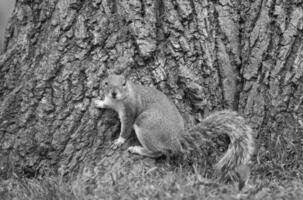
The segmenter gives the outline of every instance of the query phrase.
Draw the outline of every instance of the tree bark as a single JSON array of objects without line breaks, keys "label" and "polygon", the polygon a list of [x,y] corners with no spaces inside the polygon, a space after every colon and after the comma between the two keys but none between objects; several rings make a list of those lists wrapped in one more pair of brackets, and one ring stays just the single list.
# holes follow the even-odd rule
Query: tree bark
[{"label": "tree bark", "polygon": [[63,176],[81,173],[97,180],[112,180],[112,174],[124,175],[136,171],[141,164],[140,160],[126,154],[125,149],[114,151],[109,148],[111,143],[119,131],[119,122],[116,114],[109,111],[98,111],[92,104],[92,99],[103,94],[100,83],[108,73],[125,73],[130,75],[131,79],[145,85],[153,85],[169,96],[179,109],[189,126],[200,120],[214,110],[229,109],[236,109],[250,121],[255,130],[258,144],[257,162],[272,160],[290,162],[290,158],[302,163],[303,89],[303,5],[301,1],[242,1],[174,0],[170,1],[158,0],[94,0],[90,1],[76,0],[60,0],[34,1],[18,0],[8,30],[8,38],[4,53],[0,58],[0,103],[0,161],[1,177],[8,178],[13,172],[28,177],[47,176],[59,174]]},{"label": "tree bark", "polygon": [[2,54],[2,50],[4,49],[5,42],[4,44],[5,38],[5,29],[12,12],[14,7],[15,1],[16,0],[4,0],[0,1],[0,54]]}]

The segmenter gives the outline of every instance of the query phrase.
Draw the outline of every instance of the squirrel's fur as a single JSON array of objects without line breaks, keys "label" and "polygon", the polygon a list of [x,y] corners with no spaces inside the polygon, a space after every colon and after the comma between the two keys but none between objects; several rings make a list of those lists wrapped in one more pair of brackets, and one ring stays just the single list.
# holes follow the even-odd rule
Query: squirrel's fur
[{"label": "squirrel's fur", "polygon": [[[195,138],[201,138],[208,137],[212,138],[221,135],[228,135],[230,142],[228,150],[216,165],[217,169],[224,171],[233,170],[242,165],[247,165],[254,150],[254,141],[252,135],[252,130],[245,122],[244,118],[240,116],[234,111],[226,110],[212,113],[198,124],[186,131],[184,127],[184,121],[180,113],[176,107],[168,98],[165,94],[154,88],[135,84],[121,75],[110,75],[105,82],[105,100],[94,100],[96,107],[103,108],[111,108],[118,112],[121,123],[121,131],[118,139],[114,142],[114,146],[120,146],[130,135],[132,129],[134,129],[137,137],[142,146],[134,146],[127,148],[130,152],[152,157],[158,157],[162,155],[170,155],[188,152],[186,148],[190,147],[199,146],[199,141]],[[188,143],[184,146],[184,141]]]},{"label": "squirrel's fur", "polygon": [[204,119],[199,123],[193,127],[188,130],[186,137],[185,137],[191,148],[199,148],[197,143],[197,139],[218,138],[219,136],[226,135],[228,136],[230,141],[229,146],[227,150],[223,156],[216,165],[216,169],[222,172],[227,172],[231,170],[235,169],[243,165],[247,165],[249,162],[254,151],[254,141],[251,127],[247,125],[243,117],[240,116],[237,112],[229,110],[225,110],[221,111],[218,111],[211,114]]}]

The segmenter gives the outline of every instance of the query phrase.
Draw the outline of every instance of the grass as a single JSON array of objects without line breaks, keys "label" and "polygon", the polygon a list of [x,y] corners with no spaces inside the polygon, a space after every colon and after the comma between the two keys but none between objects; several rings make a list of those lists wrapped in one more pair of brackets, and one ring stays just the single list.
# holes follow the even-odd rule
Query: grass
[{"label": "grass", "polygon": [[237,185],[232,183],[224,184],[215,178],[206,178],[202,176],[203,169],[198,169],[194,170],[188,166],[169,162],[164,159],[157,161],[136,156],[123,157],[121,162],[109,169],[102,166],[101,161],[93,165],[90,170],[84,170],[80,173],[76,174],[71,177],[45,177],[25,178],[12,173],[6,176],[6,179],[0,179],[0,200],[34,200],[38,199],[53,200],[66,200],[133,199],[203,199],[226,200],[241,199],[262,200],[287,199],[291,200],[296,199],[302,199],[303,195],[303,165],[300,159],[295,160],[296,165],[290,165],[286,160],[282,161],[260,154],[258,158],[255,158],[249,183],[243,190],[239,191]]},{"label": "grass", "polygon": [[[143,159],[139,156],[126,156],[116,155],[119,159],[119,163],[115,164],[116,160],[112,161],[114,163],[110,169],[103,166],[103,161],[94,164],[89,171],[84,170],[80,173],[76,174],[71,177],[44,177],[26,178],[13,173],[6,175],[6,179],[0,179],[0,200],[35,200],[39,199],[48,200],[67,200],[132,199],[186,199],[229,200],[239,199],[258,200],[277,200],[275,199],[291,200],[302,199],[303,195],[303,163],[302,150],[299,145],[293,145],[293,141],[285,138],[284,142],[277,144],[277,142],[266,144],[258,148],[258,152],[253,159],[252,172],[248,185],[243,190],[239,191],[236,185],[231,183],[225,184],[219,182],[214,178],[205,178],[200,174],[205,171],[194,170],[186,166],[162,160],[158,161]],[[111,157],[106,162],[111,161]],[[149,165],[149,160],[153,163]]]},{"label": "grass", "polygon": [[[226,184],[218,183],[216,180],[204,178],[200,175],[182,168],[178,168],[160,164],[156,167],[150,168],[141,168],[131,173],[124,173],[110,174],[109,178],[98,179],[98,175],[94,175],[82,174],[72,178],[68,181],[64,182],[58,177],[48,177],[28,179],[29,178],[21,178],[15,175],[6,180],[0,181],[0,198],[7,200],[13,199],[32,200],[40,199],[53,200],[57,199],[68,200],[75,199],[79,200],[90,199],[220,199],[224,200],[241,199],[302,199],[303,193],[303,182],[300,176],[291,176],[294,174],[283,171],[277,171],[268,175],[263,166],[255,166],[254,173],[250,180],[249,185],[240,192],[234,184]],[[263,172],[256,172],[262,168]]]}]

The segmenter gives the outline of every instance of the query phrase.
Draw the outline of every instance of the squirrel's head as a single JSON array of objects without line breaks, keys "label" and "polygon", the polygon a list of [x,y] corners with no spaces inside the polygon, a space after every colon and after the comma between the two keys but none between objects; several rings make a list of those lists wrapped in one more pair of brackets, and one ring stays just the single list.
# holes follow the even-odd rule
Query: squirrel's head
[{"label": "squirrel's head", "polygon": [[115,101],[121,100],[128,96],[129,92],[129,83],[126,78],[122,75],[111,75],[106,79],[105,79],[103,83],[105,90],[105,96],[113,100],[117,100]]}]

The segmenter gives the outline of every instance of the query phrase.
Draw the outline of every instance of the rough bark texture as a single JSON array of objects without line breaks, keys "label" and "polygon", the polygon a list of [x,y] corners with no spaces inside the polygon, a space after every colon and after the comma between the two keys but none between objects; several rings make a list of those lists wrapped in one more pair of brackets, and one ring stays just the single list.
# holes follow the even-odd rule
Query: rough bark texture
[{"label": "rough bark texture", "polygon": [[246,116],[256,130],[259,147],[257,163],[272,159],[279,161],[291,158],[302,164],[303,90],[303,7],[302,1],[269,1],[257,0],[253,1],[161,0],[60,0],[36,1],[18,0],[8,30],[8,39],[5,53],[0,58],[0,172],[2,177],[9,177],[11,172],[31,177],[59,174],[63,177],[81,172],[83,182],[94,177],[98,186],[101,181],[113,181],[115,176],[134,173],[135,177],[145,165],[136,157],[129,155],[123,150],[112,151],[109,146],[119,131],[119,124],[115,113],[108,111],[99,111],[93,107],[91,99],[103,94],[99,85],[107,73],[128,73],[133,80],[146,85],[154,85],[170,97],[180,110],[189,125],[195,123],[212,111],[227,108],[234,109]]}]

